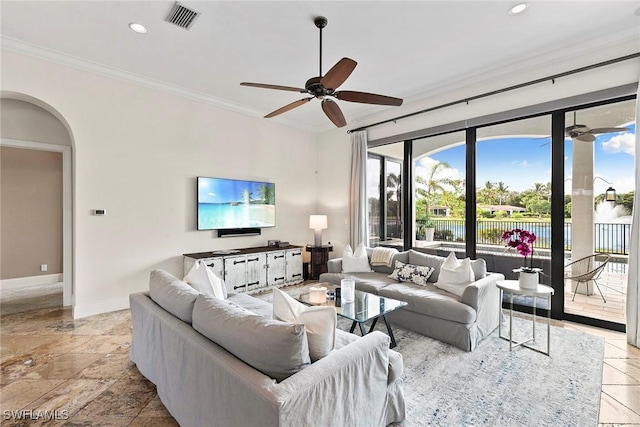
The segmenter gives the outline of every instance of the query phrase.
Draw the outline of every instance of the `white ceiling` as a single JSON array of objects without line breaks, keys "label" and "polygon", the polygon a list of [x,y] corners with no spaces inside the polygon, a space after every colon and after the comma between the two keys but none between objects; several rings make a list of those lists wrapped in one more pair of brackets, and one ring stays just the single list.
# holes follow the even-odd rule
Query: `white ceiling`
[{"label": "white ceiling", "polygon": [[[6,48],[27,52],[140,81],[233,109],[261,116],[305,96],[299,93],[244,87],[238,84],[244,81],[303,87],[307,79],[318,75],[318,30],[313,23],[314,16],[326,16],[329,22],[323,33],[323,73],[344,56],[358,61],[358,67],[340,89],[364,91],[405,98],[405,104],[425,100],[433,93],[456,89],[491,75],[524,72],[561,59],[577,58],[583,66],[587,54],[635,40],[640,51],[640,1],[530,1],[531,7],[523,15],[509,16],[506,11],[517,1],[288,1],[183,1],[184,5],[202,13],[189,32],[164,21],[174,1],[2,1],[0,5],[2,42]],[[321,131],[334,127],[323,114],[317,99],[272,120],[315,131]],[[397,107],[372,106],[339,101],[348,123]],[[130,31],[127,24],[134,21],[144,24],[149,31],[142,35]]]}]

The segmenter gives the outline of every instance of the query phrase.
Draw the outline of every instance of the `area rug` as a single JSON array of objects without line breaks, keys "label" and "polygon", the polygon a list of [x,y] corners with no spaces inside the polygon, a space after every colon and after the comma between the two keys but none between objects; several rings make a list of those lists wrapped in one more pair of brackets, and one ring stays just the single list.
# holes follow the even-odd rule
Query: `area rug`
[{"label": "area rug", "polygon": [[[561,327],[551,326],[551,355],[547,356],[527,348],[517,347],[509,351],[509,342],[498,337],[498,330],[482,341],[473,352],[466,352],[452,346],[407,330],[394,326],[394,332],[398,345],[395,349],[403,355],[404,367],[404,390],[406,402],[406,420],[394,425],[403,427],[424,426],[598,426],[605,339]],[[514,337],[518,342],[531,336],[531,320],[514,317]],[[547,333],[546,319],[543,323],[537,322],[535,347],[546,350]],[[338,317],[338,328],[348,331],[350,324],[348,320]],[[271,291],[257,297],[271,301]],[[383,322],[379,322],[375,329],[386,333]],[[508,322],[504,322],[503,335],[508,334]],[[296,292],[292,286],[288,291]]]},{"label": "area rug", "polygon": [[[397,349],[404,357],[404,389],[408,415],[402,426],[598,426],[604,347],[604,339],[559,327],[551,327],[551,357],[544,355],[527,348],[519,347],[510,352],[508,341],[499,338],[497,331],[480,343],[476,350],[469,353],[432,339],[396,327]],[[514,319],[514,333],[521,338],[531,333],[531,322],[524,319]],[[537,341],[544,349],[546,345],[546,326],[539,323],[537,329]]]}]

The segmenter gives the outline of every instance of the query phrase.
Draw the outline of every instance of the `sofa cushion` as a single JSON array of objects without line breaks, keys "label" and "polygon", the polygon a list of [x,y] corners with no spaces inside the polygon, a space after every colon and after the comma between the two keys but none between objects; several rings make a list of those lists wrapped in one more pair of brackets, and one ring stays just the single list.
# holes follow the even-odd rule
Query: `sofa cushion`
[{"label": "sofa cushion", "polygon": [[222,347],[247,364],[280,382],[304,368],[310,364],[309,352],[306,333],[304,325],[294,324],[266,318],[231,304],[225,300],[221,300],[202,294],[197,297],[193,312],[193,326],[195,330]]},{"label": "sofa cushion", "polygon": [[349,244],[347,245],[343,251],[342,258],[342,272],[347,273],[372,272],[372,270],[369,264],[369,259],[365,248],[363,244],[360,244],[354,252]]},{"label": "sofa cushion", "polygon": [[408,251],[409,253],[409,264],[432,267],[434,270],[430,277],[429,277],[428,281],[434,283],[438,281],[441,266],[444,262],[446,258],[433,255],[425,254],[412,249]]},{"label": "sofa cushion", "polygon": [[396,260],[394,271],[388,277],[403,282],[410,282],[419,285],[427,285],[427,280],[434,270],[432,267],[422,266],[418,266],[410,264],[406,264]]},{"label": "sofa cushion", "polygon": [[273,291],[273,318],[292,323],[301,323],[305,325],[307,336],[311,361],[314,362],[330,354],[335,349],[337,320],[336,312],[334,308],[329,306],[306,306],[279,289],[275,288]]},{"label": "sofa cushion", "polygon": [[389,285],[379,291],[380,295],[391,298],[407,302],[407,305],[401,309],[464,324],[472,324],[476,319],[476,311],[471,307],[461,302],[457,296],[437,288],[432,284],[427,284],[427,286],[421,286],[410,283],[399,283]]},{"label": "sofa cushion", "polygon": [[391,267],[378,265],[372,267],[373,271],[378,273],[391,274],[394,270],[396,261],[399,261],[408,265],[409,261],[409,251],[403,251],[393,255],[392,260]]},{"label": "sofa cushion", "polygon": [[399,282],[397,280],[390,278],[384,274],[372,272],[368,273],[347,274],[343,273],[324,273],[320,275],[320,282],[328,282],[340,286],[341,279],[352,279],[356,281],[356,289],[371,293],[378,294],[380,289],[390,284]]},{"label": "sofa cushion", "polygon": [[149,290],[151,299],[171,314],[185,322],[192,323],[192,315],[194,304],[199,292],[189,285],[163,270],[153,270],[150,274],[150,279]]},{"label": "sofa cushion", "polygon": [[267,319],[271,319],[273,314],[273,308],[271,303],[254,297],[246,293],[238,293],[230,292],[228,295],[227,301],[232,302],[243,308],[244,308]]},{"label": "sofa cushion", "polygon": [[225,299],[227,296],[226,287],[223,280],[216,276],[210,268],[204,263],[197,259],[194,264],[183,280],[185,282],[201,293],[208,294],[220,299]]}]

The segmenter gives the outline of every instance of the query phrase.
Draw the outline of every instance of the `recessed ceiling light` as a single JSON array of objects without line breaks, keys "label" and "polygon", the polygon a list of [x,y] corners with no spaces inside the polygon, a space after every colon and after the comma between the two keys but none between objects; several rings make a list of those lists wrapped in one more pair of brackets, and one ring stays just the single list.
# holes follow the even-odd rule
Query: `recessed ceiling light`
[{"label": "recessed ceiling light", "polygon": [[128,25],[131,30],[137,33],[143,34],[147,32],[147,29],[142,24],[134,22],[132,22],[128,24]]},{"label": "recessed ceiling light", "polygon": [[528,9],[529,5],[528,3],[520,3],[511,7],[508,12],[509,15],[516,15],[521,13]]}]

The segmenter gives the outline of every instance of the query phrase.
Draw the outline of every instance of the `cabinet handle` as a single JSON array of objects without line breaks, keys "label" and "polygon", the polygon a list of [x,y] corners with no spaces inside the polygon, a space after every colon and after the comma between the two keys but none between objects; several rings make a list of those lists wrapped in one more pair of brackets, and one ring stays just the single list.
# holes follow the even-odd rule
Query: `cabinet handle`
[{"label": "cabinet handle", "polygon": [[273,279],[275,280],[273,281],[278,281],[283,280],[286,278],[284,277],[277,277]]},{"label": "cabinet handle", "polygon": [[291,253],[291,256],[301,256],[301,253],[299,252],[294,252],[296,253]]},{"label": "cabinet handle", "polygon": [[216,266],[212,263],[210,264],[205,264],[209,267],[213,267]]},{"label": "cabinet handle", "polygon": [[234,265],[242,263],[244,263],[247,261],[243,260],[241,261],[234,261],[233,263]]},{"label": "cabinet handle", "polygon": [[237,289],[244,288],[245,286],[246,285],[242,285],[238,286],[234,286],[233,288],[234,290]]},{"label": "cabinet handle", "polygon": [[293,278],[303,276],[300,274],[293,274],[292,276]]},{"label": "cabinet handle", "polygon": [[256,282],[247,283],[248,286],[258,285],[260,282],[258,281],[254,281]]},{"label": "cabinet handle", "polygon": [[285,258],[284,257],[284,255],[279,255],[281,256],[274,256],[273,259]]},{"label": "cabinet handle", "polygon": [[260,258],[255,258],[253,259],[247,259],[247,262],[252,262],[260,260],[258,259]]}]

